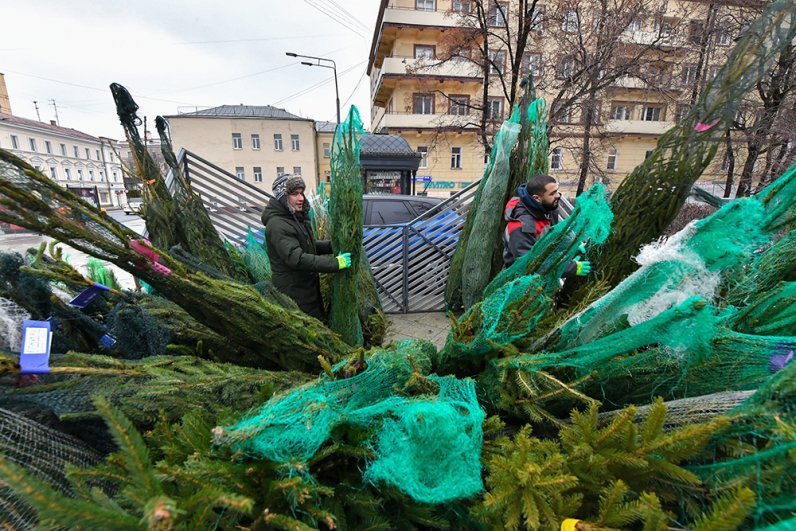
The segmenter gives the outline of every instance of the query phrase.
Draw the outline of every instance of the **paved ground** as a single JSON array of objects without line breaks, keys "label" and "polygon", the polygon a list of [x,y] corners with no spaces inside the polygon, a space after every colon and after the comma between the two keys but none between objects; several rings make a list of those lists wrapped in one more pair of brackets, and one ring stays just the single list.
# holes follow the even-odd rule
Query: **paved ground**
[{"label": "paved ground", "polygon": [[388,314],[391,325],[386,337],[385,344],[391,341],[405,339],[427,339],[439,347],[445,343],[450,327],[450,323],[448,318],[444,312],[426,312],[424,313],[394,314]]}]

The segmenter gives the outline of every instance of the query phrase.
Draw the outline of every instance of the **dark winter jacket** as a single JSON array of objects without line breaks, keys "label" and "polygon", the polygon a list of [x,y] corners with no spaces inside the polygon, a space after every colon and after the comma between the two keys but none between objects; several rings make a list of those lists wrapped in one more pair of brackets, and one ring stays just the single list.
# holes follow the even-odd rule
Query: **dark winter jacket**
[{"label": "dark winter jacket", "polygon": [[[518,196],[512,197],[508,202],[504,210],[504,215],[507,225],[503,235],[504,253],[503,251],[504,269],[509,267],[518,259],[528,253],[544,230],[558,223],[559,219],[557,210],[551,212],[547,210],[527,192],[524,184],[517,189]],[[569,277],[575,274],[577,265],[573,260],[566,268],[562,276]]]},{"label": "dark winter jacket", "polygon": [[330,241],[316,241],[307,212],[298,212],[291,214],[285,205],[275,199],[271,199],[263,212],[262,219],[265,229],[266,247],[272,270],[272,282],[277,289],[292,298],[304,312],[319,319],[325,319],[320,291],[319,272],[336,272],[339,268],[337,259],[332,253]]}]

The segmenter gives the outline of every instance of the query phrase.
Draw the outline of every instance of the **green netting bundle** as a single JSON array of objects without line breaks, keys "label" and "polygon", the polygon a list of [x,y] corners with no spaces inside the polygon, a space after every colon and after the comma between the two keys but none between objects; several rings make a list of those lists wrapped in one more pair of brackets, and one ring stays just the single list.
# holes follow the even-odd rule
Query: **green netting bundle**
[{"label": "green netting bundle", "polygon": [[86,264],[87,278],[93,281],[115,290],[122,290],[112,270],[100,261],[94,258],[89,258]]},{"label": "green netting bundle", "polygon": [[484,289],[491,279],[493,249],[496,241],[500,240],[500,229],[503,207],[502,201],[507,189],[510,175],[509,166],[509,157],[519,135],[521,126],[518,122],[518,116],[516,111],[510,120],[505,122],[494,138],[494,159],[491,163],[491,170],[481,185],[481,198],[475,211],[470,211],[467,217],[473,216],[471,231],[477,231],[478,238],[469,240],[464,250],[464,258],[462,264],[462,302],[466,310],[482,299]]},{"label": "green netting bundle", "polygon": [[434,367],[435,371],[441,374],[453,373],[461,375],[477,374],[491,355],[497,355],[502,348],[533,334],[539,321],[553,309],[553,301],[545,294],[542,280],[537,275],[527,275],[508,282],[484,300],[474,305],[457,321],[452,324],[452,329],[444,346],[436,357]]},{"label": "green netting bundle", "polygon": [[245,266],[254,284],[259,282],[271,280],[271,269],[264,239],[265,235],[261,232],[262,242],[255,238],[250,226],[247,231],[246,246],[241,252]]},{"label": "green netting bundle", "polygon": [[332,147],[331,164],[331,191],[329,203],[332,248],[337,253],[351,252],[351,267],[335,274],[332,279],[329,325],[348,345],[359,346],[363,344],[362,328],[358,314],[357,293],[357,281],[362,253],[363,224],[362,205],[363,183],[360,170],[360,139],[363,133],[363,128],[357,107],[352,106],[346,120],[337,126]]},{"label": "green netting bundle", "polygon": [[534,274],[541,277],[545,295],[551,296],[559,289],[561,276],[565,268],[578,252],[578,246],[585,240],[589,240],[589,246],[602,243],[609,235],[613,218],[611,208],[607,202],[604,185],[596,184],[578,198],[577,204],[571,215],[561,222],[545,231],[527,254],[518,259],[509,268],[504,270],[491,281],[484,291],[484,296],[488,297],[508,282],[526,275]]},{"label": "green netting bundle", "polygon": [[263,458],[284,463],[297,463],[311,458],[332,435],[333,430],[345,425],[357,425],[373,430],[372,440],[375,456],[364,476],[372,482],[383,482],[397,487],[417,500],[426,503],[440,503],[458,498],[471,496],[481,490],[479,457],[481,444],[483,414],[477,401],[473,381],[423,376],[430,370],[430,357],[435,350],[432,344],[422,341],[401,341],[390,349],[378,350],[367,357],[343,362],[322,375],[319,380],[269,400],[257,414],[229,427],[215,429],[217,441],[253,458]]}]

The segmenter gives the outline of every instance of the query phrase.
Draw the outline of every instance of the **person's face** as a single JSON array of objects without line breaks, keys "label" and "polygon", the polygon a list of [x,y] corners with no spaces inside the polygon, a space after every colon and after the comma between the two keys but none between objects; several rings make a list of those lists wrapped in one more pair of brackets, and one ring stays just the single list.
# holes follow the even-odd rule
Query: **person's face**
[{"label": "person's face", "polygon": [[537,200],[547,211],[553,211],[558,208],[561,195],[558,183],[548,183],[545,187],[545,191],[541,196],[534,193],[533,198]]},{"label": "person's face", "polygon": [[288,194],[287,199],[290,206],[296,211],[302,211],[305,198],[304,197],[304,189],[300,188],[292,193]]}]

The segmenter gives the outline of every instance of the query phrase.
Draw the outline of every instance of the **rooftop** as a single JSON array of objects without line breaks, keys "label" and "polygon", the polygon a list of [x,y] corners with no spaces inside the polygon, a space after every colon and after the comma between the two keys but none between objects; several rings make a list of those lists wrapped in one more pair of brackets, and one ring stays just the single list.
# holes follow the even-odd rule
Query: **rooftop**
[{"label": "rooftop", "polygon": [[261,106],[242,105],[223,105],[206,109],[183,113],[176,115],[167,116],[167,118],[176,117],[231,118],[281,119],[292,120],[313,121],[310,119],[301,117],[293,114],[283,109],[274,107],[269,105]]},{"label": "rooftop", "polygon": [[420,154],[414,151],[406,140],[402,136],[387,134],[363,134],[361,141],[361,154],[368,157],[385,156],[415,158],[420,159]]},{"label": "rooftop", "polygon": [[78,139],[96,142],[101,140],[97,137],[93,136],[71,128],[62,127],[53,124],[25,118],[6,113],[0,112],[0,124],[8,124],[37,129],[56,134],[67,136]]},{"label": "rooftop", "polygon": [[337,124],[336,122],[324,121],[316,121],[315,124],[316,131],[320,133],[334,133],[336,128]]}]

